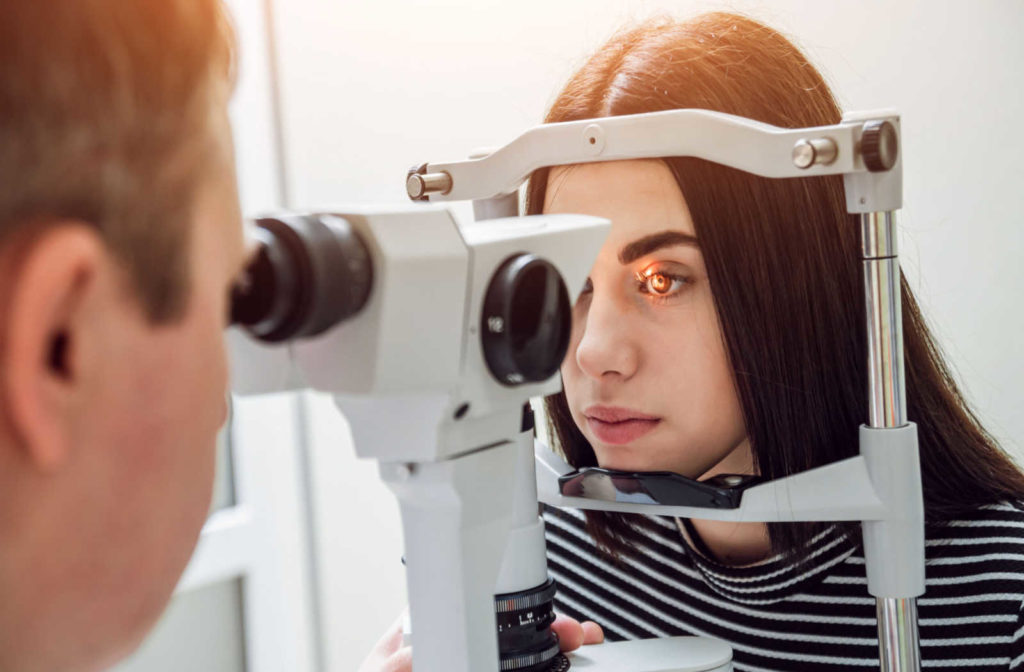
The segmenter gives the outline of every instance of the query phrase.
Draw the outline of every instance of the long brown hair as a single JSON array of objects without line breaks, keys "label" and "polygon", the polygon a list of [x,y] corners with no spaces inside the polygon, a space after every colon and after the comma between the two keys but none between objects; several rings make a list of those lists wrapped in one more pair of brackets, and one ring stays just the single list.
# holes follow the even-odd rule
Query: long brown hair
[{"label": "long brown hair", "polygon": [[[762,178],[695,158],[665,157],[686,199],[701,246],[758,473],[772,480],[858,454],[858,426],[868,418],[866,347],[858,222],[846,212],[842,180],[838,176],[783,180]],[[807,127],[839,123],[842,114],[823,78],[798,49],[779,33],[747,17],[713,12],[683,22],[656,20],[616,35],[573,76],[552,105],[546,123],[683,108],[702,108],[734,114],[782,127]],[[1024,475],[1000,449],[967,406],[926,325],[905,281],[902,290],[908,417],[918,425],[926,517],[934,525],[979,505],[1017,497],[1024,493]],[[572,421],[563,393],[545,400],[557,445],[575,466],[596,465],[594,451]],[[628,549],[630,516],[588,512],[588,530],[613,554]],[[824,523],[771,524],[767,527],[774,552],[796,552]],[[533,174],[527,192],[527,210],[536,214],[543,207],[548,169]],[[852,534],[858,525],[844,524]]]}]

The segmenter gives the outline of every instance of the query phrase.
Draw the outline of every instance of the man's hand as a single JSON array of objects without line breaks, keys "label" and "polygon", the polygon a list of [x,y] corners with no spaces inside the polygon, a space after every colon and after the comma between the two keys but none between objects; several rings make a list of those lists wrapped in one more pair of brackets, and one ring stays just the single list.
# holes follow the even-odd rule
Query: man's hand
[{"label": "man's hand", "polygon": [[[402,645],[403,616],[400,616],[376,644],[374,648],[359,669],[359,672],[412,672],[412,647]],[[600,626],[592,621],[579,622],[565,615],[557,615],[550,628],[559,636],[561,651],[566,652],[573,651],[583,645],[598,644],[604,642],[604,634]]]}]

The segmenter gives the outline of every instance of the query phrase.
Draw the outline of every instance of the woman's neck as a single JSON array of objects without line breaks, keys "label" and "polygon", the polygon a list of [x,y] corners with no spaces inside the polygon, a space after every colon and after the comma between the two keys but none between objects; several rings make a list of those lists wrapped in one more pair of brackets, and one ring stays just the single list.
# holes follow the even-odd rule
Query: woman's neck
[{"label": "woman's neck", "polygon": [[[706,550],[720,563],[728,565],[741,565],[756,562],[769,556],[771,548],[766,523],[742,523],[738,522],[691,519],[692,526]],[[755,474],[749,440],[744,440],[721,461],[700,477],[704,479],[720,474]],[[698,546],[695,539],[688,539],[692,546]],[[685,536],[685,529],[681,527]]]},{"label": "woman's neck", "polygon": [[690,519],[692,527],[699,537],[699,541],[692,539],[684,527],[680,527],[691,546],[700,549],[711,555],[711,559],[725,565],[746,565],[765,559],[770,555],[770,542],[767,532],[767,526],[763,523],[740,523],[736,522]]}]

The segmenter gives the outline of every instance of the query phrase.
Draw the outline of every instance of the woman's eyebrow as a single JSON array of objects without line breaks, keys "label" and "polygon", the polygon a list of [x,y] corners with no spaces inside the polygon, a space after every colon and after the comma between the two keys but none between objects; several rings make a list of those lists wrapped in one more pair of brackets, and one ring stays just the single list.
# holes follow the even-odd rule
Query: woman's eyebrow
[{"label": "woman's eyebrow", "polygon": [[628,264],[644,256],[662,248],[677,245],[699,246],[696,236],[681,231],[667,230],[640,238],[624,246],[617,255],[621,264]]}]

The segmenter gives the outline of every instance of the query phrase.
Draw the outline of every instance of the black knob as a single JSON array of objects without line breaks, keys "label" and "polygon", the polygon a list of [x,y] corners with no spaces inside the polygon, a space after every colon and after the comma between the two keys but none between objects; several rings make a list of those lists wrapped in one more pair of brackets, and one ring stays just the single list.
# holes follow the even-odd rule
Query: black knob
[{"label": "black knob", "polygon": [[232,323],[242,325],[257,339],[272,342],[318,335],[355,314],[366,304],[372,284],[372,265],[368,249],[347,221],[335,215],[317,214],[313,215],[273,217],[257,220],[255,235],[260,247],[232,296]]},{"label": "black knob", "polygon": [[570,304],[567,290],[559,272],[550,262],[531,254],[521,253],[508,258],[493,275],[485,296],[481,323],[482,343],[485,358],[492,375],[501,383],[509,386],[547,380],[558,370],[568,347],[571,324]]},{"label": "black knob", "polygon": [[861,139],[861,152],[865,165],[870,172],[882,172],[890,170],[897,161],[899,149],[898,135],[894,125],[888,121],[874,121],[865,123]]}]

